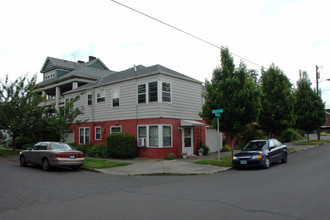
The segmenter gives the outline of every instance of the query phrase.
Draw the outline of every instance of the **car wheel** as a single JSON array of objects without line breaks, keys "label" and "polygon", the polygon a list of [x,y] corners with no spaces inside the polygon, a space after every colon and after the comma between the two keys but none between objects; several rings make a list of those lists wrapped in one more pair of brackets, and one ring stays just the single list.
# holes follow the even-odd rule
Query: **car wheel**
[{"label": "car wheel", "polygon": [[287,159],[287,154],[285,151],[281,160],[283,163],[287,163],[288,157]]},{"label": "car wheel", "polygon": [[264,169],[268,169],[270,166],[270,161],[269,157],[266,157],[264,161],[263,166]]},{"label": "car wheel", "polygon": [[51,169],[50,168],[49,162],[47,158],[45,158],[44,160],[43,158],[42,165],[43,170],[47,171]]},{"label": "car wheel", "polygon": [[27,165],[24,155],[21,155],[20,158],[20,166],[25,167]]}]

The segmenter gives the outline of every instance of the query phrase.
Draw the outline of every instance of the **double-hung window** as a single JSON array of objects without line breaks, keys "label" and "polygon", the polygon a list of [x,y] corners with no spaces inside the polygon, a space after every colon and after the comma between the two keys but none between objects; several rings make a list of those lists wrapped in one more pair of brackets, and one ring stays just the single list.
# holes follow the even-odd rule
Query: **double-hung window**
[{"label": "double-hung window", "polygon": [[138,146],[141,147],[163,148],[172,147],[172,126],[168,125],[139,125],[138,128]]},{"label": "double-hung window", "polygon": [[100,91],[102,92],[97,92],[97,103],[104,102],[105,102],[105,91]]},{"label": "double-hung window", "polygon": [[171,102],[171,87],[170,83],[164,82],[162,84],[162,101],[165,102]]},{"label": "double-hung window", "polygon": [[95,127],[95,140],[101,140],[101,127]]},{"label": "double-hung window", "polygon": [[113,100],[112,98],[113,104],[112,102],[113,106],[114,107],[119,106],[119,98],[120,92],[119,88],[115,89],[113,91]]},{"label": "double-hung window", "polygon": [[157,82],[152,82],[148,83],[148,92],[149,100],[147,101],[152,102],[157,102],[158,100],[158,82],[156,81]]},{"label": "double-hung window", "polygon": [[146,103],[146,84],[140,84],[142,85],[138,85],[138,104],[142,103]]},{"label": "double-hung window", "polygon": [[92,105],[93,99],[92,94],[88,94],[87,97],[87,105]]},{"label": "double-hung window", "polygon": [[90,128],[88,127],[81,127],[83,128],[79,128],[79,144],[89,144],[90,142]]}]

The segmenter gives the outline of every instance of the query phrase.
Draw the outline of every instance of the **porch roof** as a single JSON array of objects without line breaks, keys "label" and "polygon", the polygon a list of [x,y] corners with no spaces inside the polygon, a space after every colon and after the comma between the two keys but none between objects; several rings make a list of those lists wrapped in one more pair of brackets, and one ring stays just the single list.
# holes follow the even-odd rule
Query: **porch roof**
[{"label": "porch roof", "polygon": [[181,120],[181,126],[205,126],[205,124],[197,121],[191,120]]}]

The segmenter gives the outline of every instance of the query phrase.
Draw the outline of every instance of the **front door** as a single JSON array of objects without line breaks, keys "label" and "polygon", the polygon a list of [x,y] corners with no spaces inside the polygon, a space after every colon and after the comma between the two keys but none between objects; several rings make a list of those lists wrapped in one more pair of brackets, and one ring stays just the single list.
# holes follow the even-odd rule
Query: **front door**
[{"label": "front door", "polygon": [[187,155],[193,155],[193,131],[192,127],[183,127],[182,134],[182,153],[187,153]]}]

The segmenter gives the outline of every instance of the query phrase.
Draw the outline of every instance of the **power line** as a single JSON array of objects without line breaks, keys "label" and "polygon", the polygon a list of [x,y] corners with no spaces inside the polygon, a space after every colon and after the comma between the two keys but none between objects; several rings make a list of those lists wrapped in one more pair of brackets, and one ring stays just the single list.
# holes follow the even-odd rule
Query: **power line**
[{"label": "power line", "polygon": [[[147,17],[160,23],[169,27],[185,34],[196,39],[201,41],[214,47],[219,49],[223,49],[222,45],[221,47],[215,44],[201,38],[197,36],[183,30],[167,23],[158,19],[154,17],[144,13],[138,10],[123,4],[114,0],[110,0],[113,2],[119,5],[129,9],[135,12]],[[230,52],[232,55],[237,57],[248,62],[257,66],[262,67],[262,65],[260,65],[243,57],[231,52]]]}]

